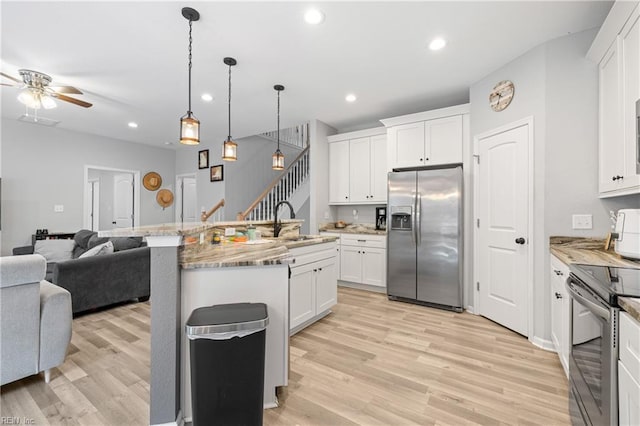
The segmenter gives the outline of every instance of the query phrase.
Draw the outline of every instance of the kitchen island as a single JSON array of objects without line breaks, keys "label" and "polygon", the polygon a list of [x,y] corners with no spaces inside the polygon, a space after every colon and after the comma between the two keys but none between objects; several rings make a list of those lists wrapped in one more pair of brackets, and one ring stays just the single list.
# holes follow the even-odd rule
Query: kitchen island
[{"label": "kitchen island", "polygon": [[[270,321],[267,329],[265,389],[265,407],[276,406],[275,387],[287,385],[288,365],[289,304],[289,248],[299,247],[333,241],[333,237],[303,237],[297,235],[297,230],[290,230],[285,237],[255,244],[239,243],[210,244],[212,232],[220,224],[202,223],[168,224],[99,232],[101,236],[144,236],[151,250],[151,355],[150,424],[179,424],[190,417],[190,390],[188,357],[184,325],[193,308],[215,304],[243,302],[262,302],[268,305]],[[184,244],[184,240],[197,240],[194,244]],[[289,224],[302,221],[282,221]]]}]

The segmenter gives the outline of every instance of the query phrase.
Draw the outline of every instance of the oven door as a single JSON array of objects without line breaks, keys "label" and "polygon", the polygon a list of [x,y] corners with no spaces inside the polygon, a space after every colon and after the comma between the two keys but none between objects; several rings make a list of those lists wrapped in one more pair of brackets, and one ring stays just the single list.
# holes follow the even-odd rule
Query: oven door
[{"label": "oven door", "polygon": [[[571,389],[570,393],[572,420],[572,424],[603,425],[617,425],[617,362],[618,354],[615,327],[617,323],[618,309],[612,308],[572,274],[565,285],[571,297],[570,330],[571,351],[569,361],[569,369]],[[572,415],[580,412],[581,419]]]}]

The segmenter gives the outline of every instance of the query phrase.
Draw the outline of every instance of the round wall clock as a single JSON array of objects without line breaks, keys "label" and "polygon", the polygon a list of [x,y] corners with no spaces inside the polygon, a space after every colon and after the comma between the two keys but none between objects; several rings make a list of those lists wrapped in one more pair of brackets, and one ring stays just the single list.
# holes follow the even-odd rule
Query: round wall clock
[{"label": "round wall clock", "polygon": [[493,89],[489,96],[490,106],[493,110],[498,112],[504,110],[511,102],[513,98],[515,89],[513,82],[508,80],[504,80],[496,84]]}]

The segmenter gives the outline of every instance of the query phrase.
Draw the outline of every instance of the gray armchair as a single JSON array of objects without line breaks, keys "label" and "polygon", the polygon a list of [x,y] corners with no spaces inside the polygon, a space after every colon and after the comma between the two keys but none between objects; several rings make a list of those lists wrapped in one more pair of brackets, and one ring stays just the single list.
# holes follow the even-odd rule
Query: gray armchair
[{"label": "gray armchair", "polygon": [[62,364],[71,338],[71,326],[72,318],[70,293],[66,290],[43,280],[46,268],[46,260],[40,255],[0,257],[0,386],[5,384],[44,371],[46,383],[50,378],[50,369]]}]

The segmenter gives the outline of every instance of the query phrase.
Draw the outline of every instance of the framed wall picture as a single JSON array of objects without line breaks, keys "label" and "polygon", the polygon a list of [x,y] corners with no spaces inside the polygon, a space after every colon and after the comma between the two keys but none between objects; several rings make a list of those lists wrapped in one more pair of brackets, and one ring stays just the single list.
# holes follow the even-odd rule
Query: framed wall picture
[{"label": "framed wall picture", "polygon": [[208,149],[206,150],[202,150],[198,152],[198,168],[201,169],[205,169],[209,167],[209,151]]},{"label": "framed wall picture", "polygon": [[223,166],[221,163],[220,165],[212,166],[210,169],[210,181],[212,182],[223,181]]}]

